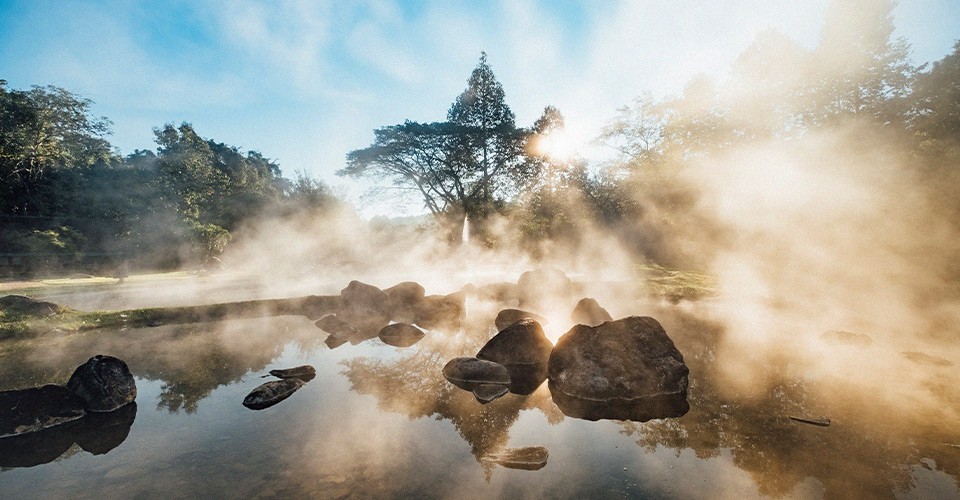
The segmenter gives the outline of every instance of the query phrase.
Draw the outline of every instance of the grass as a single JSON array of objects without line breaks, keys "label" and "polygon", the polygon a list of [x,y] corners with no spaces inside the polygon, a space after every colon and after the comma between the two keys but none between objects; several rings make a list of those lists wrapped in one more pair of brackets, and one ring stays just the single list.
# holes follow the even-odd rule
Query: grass
[{"label": "grass", "polygon": [[639,272],[644,277],[648,289],[652,295],[665,298],[676,304],[681,300],[688,300],[695,301],[717,295],[718,284],[714,278],[707,274],[695,271],[683,271],[671,269],[655,264],[639,265]]}]

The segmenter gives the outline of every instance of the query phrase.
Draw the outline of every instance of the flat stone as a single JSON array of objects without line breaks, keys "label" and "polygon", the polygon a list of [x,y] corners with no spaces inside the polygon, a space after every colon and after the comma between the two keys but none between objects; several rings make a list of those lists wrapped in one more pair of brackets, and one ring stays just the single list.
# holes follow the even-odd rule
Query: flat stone
[{"label": "flat stone", "polygon": [[256,388],[244,398],[243,405],[248,408],[255,410],[261,410],[273,406],[287,398],[302,387],[306,383],[304,381],[296,378],[290,378],[264,383]]},{"label": "flat stone", "polygon": [[466,390],[473,390],[476,386],[484,384],[494,384],[506,386],[510,385],[510,378],[508,370],[503,365],[490,361],[469,357],[459,357],[450,360],[443,368],[443,374],[446,379],[455,385]]},{"label": "flat stone", "polygon": [[304,365],[286,369],[278,369],[270,370],[268,374],[283,379],[296,378],[306,382],[311,380],[316,377],[316,369],[310,365]]}]

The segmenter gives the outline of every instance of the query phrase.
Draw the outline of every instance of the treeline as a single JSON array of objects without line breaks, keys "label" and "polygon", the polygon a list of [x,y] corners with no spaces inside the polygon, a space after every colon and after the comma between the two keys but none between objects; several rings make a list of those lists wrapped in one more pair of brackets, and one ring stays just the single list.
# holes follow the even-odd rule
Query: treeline
[{"label": "treeline", "polygon": [[91,117],[90,101],[53,85],[22,90],[11,89],[0,79],[0,274],[29,274],[44,271],[77,270],[123,273],[131,268],[164,269],[207,264],[221,252],[235,230],[252,217],[323,208],[337,202],[327,186],[302,174],[292,181],[281,176],[279,165],[256,151],[241,152],[238,148],[200,137],[190,124],[166,125],[155,130],[157,151],[139,150],[121,157],[107,140],[111,123],[105,118]]}]

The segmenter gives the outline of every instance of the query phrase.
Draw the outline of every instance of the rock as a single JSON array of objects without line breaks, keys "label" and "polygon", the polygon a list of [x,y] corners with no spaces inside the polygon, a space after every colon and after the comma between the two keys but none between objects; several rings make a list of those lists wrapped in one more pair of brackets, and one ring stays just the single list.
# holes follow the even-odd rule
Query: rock
[{"label": "rock", "polygon": [[328,314],[319,319],[315,324],[317,327],[331,334],[352,335],[356,330],[349,324],[341,320],[335,314]]},{"label": "rock", "polygon": [[316,377],[316,371],[314,367],[310,365],[304,365],[286,369],[276,369],[268,371],[270,375],[283,379],[295,378],[308,382]]},{"label": "rock", "polygon": [[522,273],[518,281],[518,291],[519,307],[541,310],[552,302],[568,302],[573,291],[572,281],[560,270],[552,268],[546,268]]},{"label": "rock", "polygon": [[517,309],[502,309],[497,315],[494,322],[498,332],[523,319],[532,319],[542,324],[546,324],[547,320],[541,316],[531,312]]},{"label": "rock", "polygon": [[297,378],[289,378],[276,381],[267,382],[259,386],[249,393],[244,399],[242,404],[246,407],[255,410],[261,410],[273,406],[287,398],[302,387],[306,382]]},{"label": "rock", "polygon": [[928,366],[943,367],[950,367],[954,365],[952,361],[939,357],[916,351],[904,351],[899,353],[905,358],[915,363]]},{"label": "rock", "polygon": [[93,412],[107,412],[115,410],[135,400],[137,392],[135,381],[126,364],[122,361],[112,356],[96,355],[75,370],[67,383],[67,387],[84,402],[85,410]]},{"label": "rock", "polygon": [[508,370],[504,366],[494,362],[470,357],[458,357],[449,361],[443,368],[443,374],[446,379],[458,387],[471,391],[476,387],[483,384],[493,384],[509,386],[510,382],[510,376]]},{"label": "rock", "polygon": [[438,330],[453,333],[460,329],[464,313],[464,303],[463,296],[458,294],[452,294],[447,296],[427,295],[415,311],[414,323],[423,328],[431,330]]},{"label": "rock", "polygon": [[324,342],[331,350],[341,346],[349,341],[348,339],[340,336],[336,334],[330,334],[325,340]]},{"label": "rock", "polygon": [[341,292],[341,301],[337,314],[338,318],[359,330],[367,330],[371,329],[375,332],[390,322],[390,310],[387,295],[377,287],[353,280]]},{"label": "rock", "polygon": [[499,332],[484,345],[477,354],[477,358],[496,362],[503,365],[520,364],[532,364],[547,363],[553,345],[546,337],[540,324],[532,319],[522,319]]},{"label": "rock", "polygon": [[33,388],[0,392],[0,438],[34,432],[78,420],[86,415],[82,400],[66,387],[57,385],[46,385]]},{"label": "rock", "polygon": [[571,316],[571,320],[576,324],[582,324],[588,326],[596,326],[608,321],[614,320],[609,313],[593,298],[582,298],[576,305]]},{"label": "rock", "polygon": [[496,362],[505,366],[510,374],[510,392],[522,395],[531,394],[547,377],[547,365],[553,345],[546,337],[539,323],[531,319],[522,319],[504,329],[488,341],[477,354],[477,358]]},{"label": "rock", "polygon": [[484,300],[507,304],[517,304],[519,297],[519,289],[517,283],[501,282],[499,283],[494,283],[481,286],[476,289],[476,295],[480,300]]},{"label": "rock", "polygon": [[592,327],[576,325],[559,339],[549,358],[548,369],[549,385],[554,401],[566,415],[590,420],[609,419],[644,421],[654,418],[678,417],[690,410],[687,400],[688,376],[689,371],[681,355],[658,321],[652,318],[634,316]]},{"label": "rock", "polygon": [[415,282],[403,282],[383,290],[387,296],[389,309],[392,320],[400,322],[409,323],[414,321],[416,307],[421,303],[425,296],[425,289],[419,284]]},{"label": "rock", "polygon": [[425,336],[424,332],[418,328],[412,325],[404,323],[395,323],[386,326],[379,331],[378,336],[383,342],[389,345],[397,347],[408,347],[417,343]]},{"label": "rock", "polygon": [[55,315],[63,311],[63,307],[55,303],[43,301],[20,295],[8,295],[0,298],[0,310],[12,315],[16,315],[36,317],[43,317]]},{"label": "rock", "polygon": [[835,345],[845,345],[863,347],[867,347],[872,344],[872,340],[868,335],[844,331],[827,331],[820,335],[820,339],[825,342]]},{"label": "rock", "polygon": [[472,392],[479,403],[485,404],[497,399],[510,392],[507,386],[496,384],[480,384],[473,388]]},{"label": "rock", "polygon": [[538,470],[542,468],[546,465],[549,454],[547,449],[541,446],[512,449],[507,449],[500,452],[486,455],[481,458],[482,461],[495,463],[508,468],[527,470]]}]

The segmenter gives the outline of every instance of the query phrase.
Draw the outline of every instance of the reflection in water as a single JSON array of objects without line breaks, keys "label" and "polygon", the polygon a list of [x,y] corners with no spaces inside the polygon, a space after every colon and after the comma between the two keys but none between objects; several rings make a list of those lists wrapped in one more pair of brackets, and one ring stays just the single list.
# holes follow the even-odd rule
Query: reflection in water
[{"label": "reflection in water", "polygon": [[94,455],[106,454],[124,442],[128,435],[136,417],[137,407],[136,403],[132,402],[112,412],[106,413],[91,413],[79,420],[40,431],[7,438],[0,438],[0,467],[8,468],[29,467],[49,463],[61,457],[75,446],[82,450]]},{"label": "reflection in water", "polygon": [[[639,312],[659,318],[690,366],[689,411],[681,417],[640,422],[592,422],[566,418],[562,410],[576,416],[536,373],[522,388],[484,406],[442,378],[442,366],[455,356],[473,356],[494,333],[488,324],[465,324],[463,332],[450,337],[432,332],[414,346],[400,351],[375,342],[330,351],[323,343],[325,335],[304,318],[281,318],[49,336],[40,341],[3,343],[0,352],[0,390],[66,380],[71,369],[99,351],[121,354],[137,378],[150,381],[160,404],[143,406],[137,430],[128,438],[132,420],[92,425],[87,420],[9,441],[0,439],[0,466],[17,470],[3,472],[4,485],[29,483],[31,470],[51,484],[57,471],[20,468],[92,453],[106,453],[128,439],[126,445],[98,460],[68,460],[75,471],[57,492],[61,497],[80,481],[99,489],[109,474],[95,463],[111,463],[115,497],[210,481],[227,493],[272,496],[339,495],[370,491],[382,496],[457,496],[487,478],[487,490],[469,490],[468,495],[504,496],[519,483],[527,496],[566,497],[606,491],[623,496],[678,496],[641,481],[633,468],[619,476],[625,465],[693,461],[692,470],[715,468],[749,478],[747,485],[732,482],[717,490],[732,496],[758,494],[779,497],[809,494],[831,497],[886,497],[915,488],[920,468],[954,481],[960,477],[960,449],[943,444],[960,444],[955,416],[960,409],[955,366],[921,367],[892,350],[890,382],[916,372],[905,398],[893,400],[843,381],[842,374],[807,373],[808,367],[787,362],[772,367],[749,393],[730,383],[718,361],[726,332],[706,314],[648,307]],[[254,374],[261,375],[285,351],[299,361],[316,365],[319,378],[269,415],[243,410],[236,402],[252,387],[237,383]],[[500,469],[493,460],[513,447],[549,447],[550,464],[534,473]],[[645,481],[681,482],[669,467],[653,468]],[[788,416],[822,416],[832,419],[829,428],[792,422]],[[134,473],[114,462],[139,452]],[[178,434],[185,429],[207,436],[185,444]],[[167,422],[167,427],[141,430],[143,423]],[[613,484],[622,479],[638,486],[631,491]],[[343,379],[330,372],[339,360]],[[856,367],[857,357],[838,361]],[[282,427],[272,418],[284,415]],[[81,476],[93,468],[92,480]],[[880,356],[876,344],[869,356]]]},{"label": "reflection in water", "polygon": [[564,414],[571,417],[589,420],[611,419],[616,420],[628,420],[644,422],[654,419],[674,418],[683,416],[688,412],[690,407],[685,393],[679,394],[665,394],[647,398],[625,399],[612,399],[603,401],[591,400],[569,395],[558,389],[550,382],[549,388],[553,400]]}]

